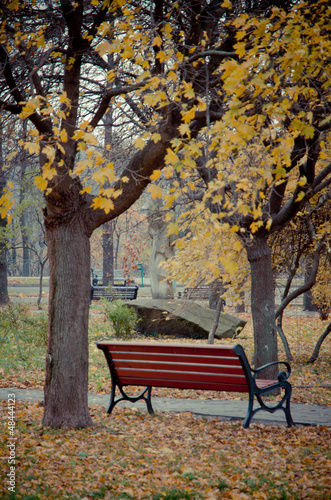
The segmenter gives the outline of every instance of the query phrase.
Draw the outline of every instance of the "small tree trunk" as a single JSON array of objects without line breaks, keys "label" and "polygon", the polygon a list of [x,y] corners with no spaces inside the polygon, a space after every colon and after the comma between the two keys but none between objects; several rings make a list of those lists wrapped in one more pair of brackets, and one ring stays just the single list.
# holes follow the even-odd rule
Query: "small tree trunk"
[{"label": "small tree trunk", "polygon": [[308,363],[312,363],[318,359],[320,349],[322,344],[326,337],[330,334],[331,330],[331,323],[329,323],[329,324],[325,331],[324,332],[320,337],[317,342],[312,355],[307,361]]},{"label": "small tree trunk", "polygon": [[103,256],[103,285],[108,286],[109,284],[113,284],[114,276],[114,254],[113,235],[114,231],[113,226],[113,221],[109,221],[104,225],[102,238]]},{"label": "small tree trunk", "polygon": [[[256,368],[271,362],[278,361],[278,351],[275,318],[275,296],[272,269],[271,250],[267,243],[267,237],[257,237],[252,242],[248,242],[245,246],[251,269],[251,306],[254,334],[254,364]],[[278,366],[276,365],[264,371],[261,375],[262,378],[277,378]]]},{"label": "small tree trunk", "polygon": [[[309,311],[313,312],[318,311],[318,307],[313,301],[313,297],[312,293],[311,288],[309,290],[304,293],[303,302],[303,308],[305,311]],[[305,273],[305,283],[307,283],[310,279],[312,271],[312,267],[311,262],[307,265]]]},{"label": "small tree trunk", "polygon": [[[8,289],[7,264],[7,253],[6,242],[3,237],[0,240],[0,305],[4,305],[9,302]],[[0,219],[0,227],[1,229],[6,227],[6,219]],[[1,196],[1,190],[0,192],[0,198]]]},{"label": "small tree trunk", "polygon": [[219,297],[215,312],[215,315],[213,324],[208,336],[208,344],[213,344],[214,342],[215,333],[217,329],[219,321],[220,315],[223,309],[223,301],[222,297]]},{"label": "small tree trunk", "polygon": [[56,428],[64,427],[71,428],[84,428],[93,425],[88,408],[88,321],[90,290],[90,251],[89,236],[84,232],[81,222],[77,217],[73,217],[69,223],[46,228],[47,241],[50,267],[49,302],[49,336],[46,363],[44,425]]},{"label": "small tree trunk", "polygon": [[282,326],[282,322],[283,314],[281,314],[278,316],[277,323],[277,331],[282,341],[286,356],[288,362],[293,361],[293,357],[286,337],[283,330]]},{"label": "small tree trunk", "polygon": [[[7,218],[1,218],[0,221],[0,305],[4,305],[9,302],[8,289],[7,261],[7,240],[5,236],[5,231],[7,224]],[[3,166],[2,141],[2,133],[0,130],[0,198],[2,197],[6,184],[6,180],[4,175]]]},{"label": "small tree trunk", "polygon": [[[241,303],[237,303],[235,308],[235,312],[238,313],[245,313],[245,293],[244,291],[240,291],[239,296],[240,301],[241,299]],[[239,285],[242,287],[244,286],[244,282],[243,282]]]},{"label": "small tree trunk", "polygon": [[39,289],[39,294],[37,302],[38,309],[41,309],[42,290],[43,278],[44,268],[46,263],[48,259],[48,254],[43,260],[39,262],[40,266],[40,270]]},{"label": "small tree trunk", "polygon": [[216,310],[218,306],[220,297],[222,296],[225,290],[225,288],[222,281],[220,280],[214,280],[209,286],[209,309],[213,309]]}]

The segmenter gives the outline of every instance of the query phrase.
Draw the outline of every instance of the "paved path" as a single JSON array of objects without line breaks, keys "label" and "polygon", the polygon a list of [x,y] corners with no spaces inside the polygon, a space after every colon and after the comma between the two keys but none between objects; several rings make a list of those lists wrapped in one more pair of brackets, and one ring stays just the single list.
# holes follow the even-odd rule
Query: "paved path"
[{"label": "paved path", "polygon": [[[217,417],[223,420],[231,420],[244,419],[246,415],[248,402],[236,400],[210,400],[170,398],[164,398],[152,397],[153,410],[165,412],[190,412],[202,416],[211,417]],[[296,424],[305,425],[322,425],[331,426],[331,407],[312,405],[308,405],[292,403],[291,408],[292,418]],[[0,388],[0,399],[7,399],[9,393],[14,393],[17,400],[28,401],[43,401],[43,391],[38,390],[7,388]],[[287,425],[283,411],[278,411],[273,414],[265,412],[259,412],[252,422],[277,425]],[[109,396],[105,395],[89,394],[89,405],[101,405],[107,408],[109,401]],[[139,401],[133,406],[147,412],[145,402]],[[127,402],[118,403],[123,407],[132,407],[133,405]]]}]

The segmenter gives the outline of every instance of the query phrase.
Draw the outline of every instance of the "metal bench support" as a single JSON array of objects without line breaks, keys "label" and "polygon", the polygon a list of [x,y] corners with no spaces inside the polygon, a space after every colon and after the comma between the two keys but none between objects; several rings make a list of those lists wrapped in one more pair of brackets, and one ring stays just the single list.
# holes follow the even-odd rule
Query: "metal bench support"
[{"label": "metal bench support", "polygon": [[[245,429],[248,428],[253,416],[258,412],[262,410],[272,413],[280,409],[284,411],[288,426],[289,427],[295,426],[290,412],[290,401],[292,389],[291,384],[286,381],[291,372],[290,365],[285,362],[273,362],[257,369],[252,369],[248,361],[242,346],[236,345],[233,350],[238,356],[241,362],[249,388],[249,402],[247,414],[243,425]],[[271,366],[281,364],[285,365],[288,372],[280,372],[278,375],[278,381],[276,381],[272,384],[262,388],[259,388],[257,384],[257,375],[263,370]],[[284,394],[279,402],[273,406],[269,406],[263,401],[262,396],[280,389],[284,389]],[[254,409],[255,396],[260,406],[259,408]]]}]

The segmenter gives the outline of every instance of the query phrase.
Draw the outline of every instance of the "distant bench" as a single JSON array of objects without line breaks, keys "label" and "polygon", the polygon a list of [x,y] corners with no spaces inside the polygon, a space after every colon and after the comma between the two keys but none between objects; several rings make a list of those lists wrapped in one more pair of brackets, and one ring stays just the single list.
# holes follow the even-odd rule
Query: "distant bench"
[{"label": "distant bench", "polygon": [[[92,285],[95,286],[103,284],[103,270],[100,270],[91,268],[92,281]],[[113,273],[113,278],[114,282],[118,282],[119,281],[123,283],[124,284],[126,284],[126,276],[125,276],[123,271],[121,270],[114,270]]]},{"label": "distant bench", "polygon": [[183,292],[179,292],[178,294],[179,298],[189,299],[194,300],[208,300],[209,298],[209,285],[199,285],[201,286],[193,287],[189,287],[185,288]]},{"label": "distant bench", "polygon": [[100,286],[91,286],[91,300],[99,300],[103,298],[110,300],[115,300],[119,299],[124,300],[134,300],[137,298],[138,290],[139,289],[138,285],[113,285],[108,287]]},{"label": "distant bench", "polygon": [[[160,387],[249,393],[248,411],[243,426],[248,429],[252,417],[262,409],[272,413],[280,409],[284,411],[288,426],[294,425],[290,411],[291,384],[287,380],[291,372],[290,365],[285,362],[274,362],[255,370],[251,368],[244,351],[240,345],[231,346],[182,344],[148,343],[136,342],[99,341],[96,346],[103,351],[108,363],[112,382],[110,403],[107,412],[111,413],[114,407],[119,401],[127,400],[133,403],[141,399],[145,400],[149,414],[154,414],[151,402],[151,393],[152,387]],[[277,364],[284,364],[287,371],[278,373],[278,380],[257,379],[257,375],[265,368]],[[284,393],[278,403],[271,407],[267,406],[262,400],[262,396],[279,389],[284,389]],[[128,396],[123,390],[123,386],[144,386],[145,388],[138,397]],[[255,396],[260,406],[253,410]],[[116,385],[119,389],[121,396],[116,400]]]}]

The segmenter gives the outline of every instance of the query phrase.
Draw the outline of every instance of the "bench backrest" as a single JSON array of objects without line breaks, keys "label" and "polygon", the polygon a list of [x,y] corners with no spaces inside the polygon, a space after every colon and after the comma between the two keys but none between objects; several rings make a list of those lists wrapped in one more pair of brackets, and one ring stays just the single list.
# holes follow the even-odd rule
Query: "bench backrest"
[{"label": "bench backrest", "polygon": [[232,346],[225,346],[202,344],[197,345],[180,343],[176,344],[141,342],[98,341],[97,347],[103,350],[112,374],[120,385],[134,385],[175,388],[243,392],[249,391],[244,372],[239,358]]},{"label": "bench backrest", "polygon": [[201,285],[197,287],[189,287],[184,289],[184,293],[183,294],[184,298],[189,299],[195,299],[199,298],[203,299],[207,299],[209,298],[210,290],[209,285]]},{"label": "bench backrest", "polygon": [[138,285],[114,285],[110,287],[106,287],[92,286],[91,289],[91,300],[99,300],[102,298],[118,299],[129,300],[133,300],[137,298],[138,289],[139,289]]}]

